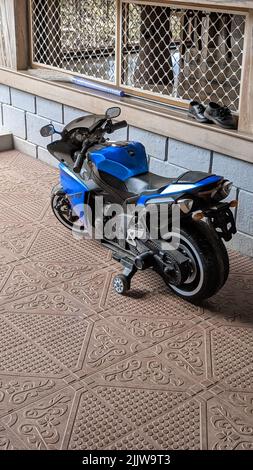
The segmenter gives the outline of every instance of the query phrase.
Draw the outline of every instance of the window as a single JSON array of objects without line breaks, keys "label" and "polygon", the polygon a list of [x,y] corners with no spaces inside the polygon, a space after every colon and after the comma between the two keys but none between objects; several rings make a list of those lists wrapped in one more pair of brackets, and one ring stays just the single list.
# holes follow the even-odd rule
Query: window
[{"label": "window", "polygon": [[195,99],[204,103],[210,101],[219,101],[234,111],[238,111],[239,103],[245,24],[245,15],[225,12],[182,7],[161,6],[152,2],[143,3],[119,0],[31,0],[32,24],[32,48],[33,66],[43,65],[82,75],[88,78],[112,84],[125,90],[130,94],[137,95],[185,107],[189,100]]}]

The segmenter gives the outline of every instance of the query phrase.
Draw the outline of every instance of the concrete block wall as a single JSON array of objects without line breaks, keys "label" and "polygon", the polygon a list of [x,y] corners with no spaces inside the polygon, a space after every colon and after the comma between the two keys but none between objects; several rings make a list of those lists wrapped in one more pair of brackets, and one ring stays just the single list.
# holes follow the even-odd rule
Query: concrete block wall
[{"label": "concrete block wall", "polygon": [[5,85],[0,85],[0,125],[3,129],[10,130],[13,136],[14,147],[22,152],[27,154],[34,158],[38,158],[47,163],[57,166],[58,162],[47,152],[46,147],[53,139],[58,139],[57,135],[49,138],[43,138],[40,134],[40,128],[46,124],[53,123],[56,129],[61,131],[65,124],[76,118],[86,114],[84,111],[65,106],[57,102],[47,100],[19,90],[11,88]]},{"label": "concrete block wall", "polygon": [[[230,199],[239,198],[239,208],[235,212],[238,232],[229,245],[247,255],[253,256],[253,165],[236,159],[226,155],[220,154],[170,138],[135,127],[129,126],[128,128],[120,130],[110,136],[111,140],[139,140],[145,145],[149,158],[150,171],[163,176],[176,177],[188,170],[197,170],[217,173],[225,176],[234,183]],[[57,130],[62,130],[63,126],[72,120],[82,115],[89,113],[19,91],[4,85],[0,85],[0,124],[6,129],[12,131],[14,146],[20,151],[56,167],[59,163],[47,152],[46,147],[52,138],[42,138],[39,131],[42,126],[52,122]],[[57,140],[57,136],[52,137]]]}]

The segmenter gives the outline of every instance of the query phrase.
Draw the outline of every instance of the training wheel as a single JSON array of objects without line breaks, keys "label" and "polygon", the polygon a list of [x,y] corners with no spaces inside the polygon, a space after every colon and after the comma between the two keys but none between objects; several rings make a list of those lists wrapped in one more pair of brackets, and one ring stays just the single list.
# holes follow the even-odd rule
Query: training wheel
[{"label": "training wheel", "polygon": [[117,275],[116,275],[113,280],[113,285],[115,292],[122,295],[126,294],[126,293],[130,288],[130,282],[126,277],[125,275],[121,274]]}]

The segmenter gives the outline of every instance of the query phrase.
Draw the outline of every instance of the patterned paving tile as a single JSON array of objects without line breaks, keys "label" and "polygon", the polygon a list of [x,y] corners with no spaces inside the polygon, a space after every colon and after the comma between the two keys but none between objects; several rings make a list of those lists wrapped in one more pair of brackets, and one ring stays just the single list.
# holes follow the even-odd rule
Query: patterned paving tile
[{"label": "patterned paving tile", "polygon": [[13,269],[13,265],[7,264],[0,266],[0,287],[2,287],[5,283]]},{"label": "patterned paving tile", "polygon": [[237,326],[244,325],[253,326],[253,291],[252,274],[244,273],[246,274],[231,274],[225,286],[212,298],[207,302],[205,312],[209,317],[211,322],[214,323],[233,324]]},{"label": "patterned paving tile", "polygon": [[239,275],[243,273],[246,274],[253,274],[253,267],[252,258],[244,256],[243,256],[237,252],[230,250],[229,249],[230,267],[230,273],[233,274],[239,274]]},{"label": "patterned paving tile", "polygon": [[111,259],[111,253],[94,240],[78,240],[55,219],[50,210],[50,189],[57,181],[57,171],[16,151],[0,153],[0,193],[2,204],[0,223],[0,449],[141,449],[253,449],[253,260],[230,250],[231,272],[227,283],[217,295],[201,305],[192,305],[174,296],[155,272],[149,271],[134,276],[131,293],[124,297],[116,295],[112,288],[112,277],[121,270],[120,265]]},{"label": "patterned paving tile", "polygon": [[195,380],[203,381],[208,378],[207,369],[207,360],[206,345],[205,332],[199,325],[194,327],[174,336],[168,340],[164,341],[157,346],[157,354],[165,359],[169,365],[179,370]]},{"label": "patterned paving tile", "polygon": [[6,426],[0,421],[0,450],[28,450],[28,447]]},{"label": "patterned paving tile", "polygon": [[100,370],[103,370],[107,367],[117,363],[126,357],[133,355],[136,351],[140,349],[140,343],[115,326],[110,324],[103,319],[95,322],[92,329],[86,354],[82,368],[79,372],[79,376],[85,377],[94,374]]},{"label": "patterned paving tile", "polygon": [[130,422],[134,425],[140,427],[156,418],[165,414],[172,409],[189,398],[188,392],[172,392],[156,390],[138,389],[125,388],[121,387],[98,386],[94,388],[94,390],[100,398],[110,403],[117,412],[125,417]]},{"label": "patterned paving tile", "polygon": [[147,271],[139,274],[141,276],[143,273],[143,278],[139,277],[141,284],[140,288],[129,292],[129,296],[120,296],[114,292],[112,288],[108,289],[105,301],[103,305],[104,310],[101,314],[106,317],[117,315],[121,312],[124,312],[124,316],[131,316],[136,315],[137,317],[150,318],[171,317],[175,316],[180,318],[197,322],[201,321],[207,317],[204,314],[203,307],[194,305],[180,299],[175,296],[160,282],[157,287],[156,283],[157,277],[153,277],[153,273],[151,273],[151,284],[146,286],[145,282]]},{"label": "patterned paving tile", "polygon": [[29,258],[32,268],[41,274],[53,284],[68,282],[76,279],[83,275],[83,273],[91,273],[99,270],[103,266],[103,262],[97,259],[97,257],[89,251],[85,252],[80,256],[80,251],[72,247],[69,251],[64,252],[60,249],[34,256]]},{"label": "patterned paving tile", "polygon": [[20,409],[29,404],[38,401],[38,399],[42,398],[62,388],[66,387],[66,383],[62,380],[58,379],[41,378],[29,376],[18,377],[14,375],[0,375],[0,418]]},{"label": "patterned paving tile", "polygon": [[133,432],[128,434],[128,435],[117,441],[107,448],[109,450],[153,450],[156,448],[154,443],[141,431],[135,431]]},{"label": "patterned paving tile", "polygon": [[103,310],[104,299],[106,295],[111,282],[112,273],[112,269],[110,267],[107,269],[101,269],[95,272],[90,274],[86,274],[86,272],[78,278],[62,284],[62,289],[68,293],[74,298],[83,304],[88,306],[92,310],[98,313]]},{"label": "patterned paving tile", "polygon": [[27,256],[31,257],[50,252],[54,252],[60,248],[62,252],[68,251],[70,247],[68,242],[62,237],[56,231],[42,227],[37,232],[35,237],[27,252]]},{"label": "patterned paving tile", "polygon": [[[133,308],[138,308],[138,311],[141,312],[145,309],[145,315],[151,313],[149,310],[149,305],[146,303],[151,293],[153,297],[158,297],[160,292],[165,292],[167,289],[164,283],[160,277],[155,272],[151,271],[145,271],[143,272],[137,272],[132,281],[131,287],[131,291],[127,297],[121,296],[115,293],[113,289],[109,289],[106,294],[104,305],[104,309],[111,309],[116,308],[118,312],[118,310],[125,309],[125,307],[131,312]],[[114,263],[114,271],[112,277],[121,271],[120,265]]]},{"label": "patterned paving tile", "polygon": [[22,196],[22,203],[20,203],[20,198],[12,198],[11,196],[9,203],[11,208],[12,208],[17,212],[19,211],[23,217],[34,223],[35,222],[40,222],[44,214],[48,208],[49,200],[48,196],[43,198],[37,191],[31,194],[27,194]]},{"label": "patterned paving tile", "polygon": [[90,449],[102,449],[119,439],[133,430],[133,426],[124,419],[120,417],[115,409],[111,406],[105,403],[94,393],[92,391],[84,390],[81,393],[76,404],[77,411],[75,417],[73,413],[73,420],[71,424],[72,430],[70,437],[65,440],[64,447],[65,447],[71,450]]},{"label": "patterned paving tile", "polygon": [[26,224],[21,224],[10,227],[1,234],[0,235],[1,250],[5,251],[7,257],[7,253],[14,258],[19,259],[25,258],[28,252],[30,247],[40,231],[40,227],[36,224],[32,224],[27,222]]},{"label": "patterned paving tile", "polygon": [[14,323],[16,317],[14,313],[18,314],[16,318],[20,318],[20,324],[25,324],[26,321],[35,325],[36,330],[36,323],[34,323],[34,315],[37,315],[39,319],[42,313],[56,319],[56,315],[61,315],[66,314],[70,315],[75,314],[80,314],[84,316],[90,316],[94,314],[88,307],[78,302],[58,287],[54,287],[49,289],[44,289],[42,292],[36,293],[18,300],[7,303],[0,307],[0,313],[9,313]]},{"label": "patterned paving tile", "polygon": [[135,338],[135,339],[148,347],[157,343],[159,343],[165,339],[175,335],[180,332],[182,332],[189,328],[191,328],[194,323],[190,320],[182,319],[178,316],[164,314],[164,317],[155,318],[142,316],[141,314],[133,316],[118,315],[116,314],[108,317],[108,321],[114,324],[119,328]]},{"label": "patterned paving tile", "polygon": [[[2,195],[1,197],[1,220],[0,233],[1,247],[3,244],[4,240],[9,238],[11,234],[17,230],[17,229],[21,229],[23,228],[25,224],[29,223],[29,219],[23,215],[21,215],[20,211],[15,209],[14,207],[10,205],[10,206],[2,204]],[[5,237],[6,232],[7,233],[8,233],[7,237]]]},{"label": "patterned paving tile", "polygon": [[97,373],[85,378],[85,382],[91,386],[98,384],[101,385],[115,387],[124,387],[142,389],[180,391],[188,391],[196,385],[194,378],[185,374],[184,370],[176,367],[167,362],[165,357],[159,357],[160,349],[159,345],[131,355],[132,356],[117,362],[115,365],[103,369]]},{"label": "patterned paving tile", "polygon": [[24,188],[27,184],[26,175],[20,172],[13,169],[7,170],[9,169],[2,169],[0,175],[0,192],[1,196],[10,195],[14,194],[12,193],[14,192],[18,192],[20,185]]},{"label": "patterned paving tile", "polygon": [[0,305],[7,303],[37,292],[45,290],[51,286],[49,282],[30,268],[29,263],[22,263],[24,264],[8,265],[8,271],[5,277],[0,290]]},{"label": "patterned paving tile", "polygon": [[[17,256],[16,257],[14,253],[12,253],[2,246],[0,246],[0,270],[5,268],[7,264],[12,263],[18,259]],[[2,276],[0,273],[0,277]]]},{"label": "patterned paving tile", "polygon": [[20,152],[16,150],[11,150],[9,151],[1,152],[0,166],[1,170],[9,170],[10,166],[12,166],[17,160],[19,158]]},{"label": "patterned paving tile", "polygon": [[210,450],[253,450],[253,431],[252,408],[252,401],[253,397],[252,393],[232,392],[221,391],[219,394],[213,396],[207,397],[205,405],[206,411],[207,435],[207,445]]},{"label": "patterned paving tile", "polygon": [[66,426],[71,412],[71,407],[75,394],[75,390],[69,386],[25,407],[10,414],[6,417],[2,418],[3,425],[7,427],[17,436],[24,446],[34,450],[52,450],[61,448]]},{"label": "patterned paving tile", "polygon": [[224,385],[226,389],[236,391],[253,391],[253,365],[249,365],[241,369],[236,373],[228,377],[224,380]]},{"label": "patterned paving tile", "polygon": [[214,376],[221,378],[227,377],[245,367],[252,364],[253,354],[253,350],[244,343],[238,340],[232,335],[227,335],[225,331],[221,328],[217,328],[219,329],[214,329],[211,333],[211,356],[213,372]]},{"label": "patterned paving tile", "polygon": [[5,351],[1,351],[0,356],[0,373],[12,373],[17,375],[36,375],[44,377],[62,377],[67,375],[68,371],[58,362],[37,345],[29,341],[27,341],[20,344],[14,345]]},{"label": "patterned paving tile", "polygon": [[200,405],[197,400],[193,399],[188,401],[175,409],[146,425],[143,428],[144,433],[148,435],[155,442],[158,448],[166,450],[166,449],[181,450],[188,449],[197,450],[201,449],[200,409]]}]

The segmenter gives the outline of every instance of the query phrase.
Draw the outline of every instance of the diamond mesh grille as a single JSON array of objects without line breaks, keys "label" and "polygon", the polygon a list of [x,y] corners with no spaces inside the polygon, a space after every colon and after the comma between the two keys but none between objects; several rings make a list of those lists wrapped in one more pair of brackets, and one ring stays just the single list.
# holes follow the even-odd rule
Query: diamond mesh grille
[{"label": "diamond mesh grille", "polygon": [[171,97],[187,100],[197,99],[202,102],[213,101],[219,101],[234,110],[238,110],[242,60],[245,20],[245,16],[196,10],[177,9],[166,7],[124,3],[123,13],[122,34],[123,39],[122,58],[122,81],[124,85]]},{"label": "diamond mesh grille", "polygon": [[115,0],[32,0],[33,62],[43,64],[83,74],[90,77],[108,81],[115,81],[115,45],[116,27]]},{"label": "diamond mesh grille", "polygon": [[121,86],[129,91],[153,94],[179,103],[183,100],[197,100],[203,103],[210,101],[220,102],[234,111],[238,111],[240,88],[245,22],[245,16],[218,12],[133,3],[120,0],[31,0],[32,10],[33,54],[33,62],[79,73],[92,78],[116,83],[116,36],[117,26],[116,3],[121,4],[122,8],[121,20],[120,51],[121,56],[117,62],[120,66]]}]

